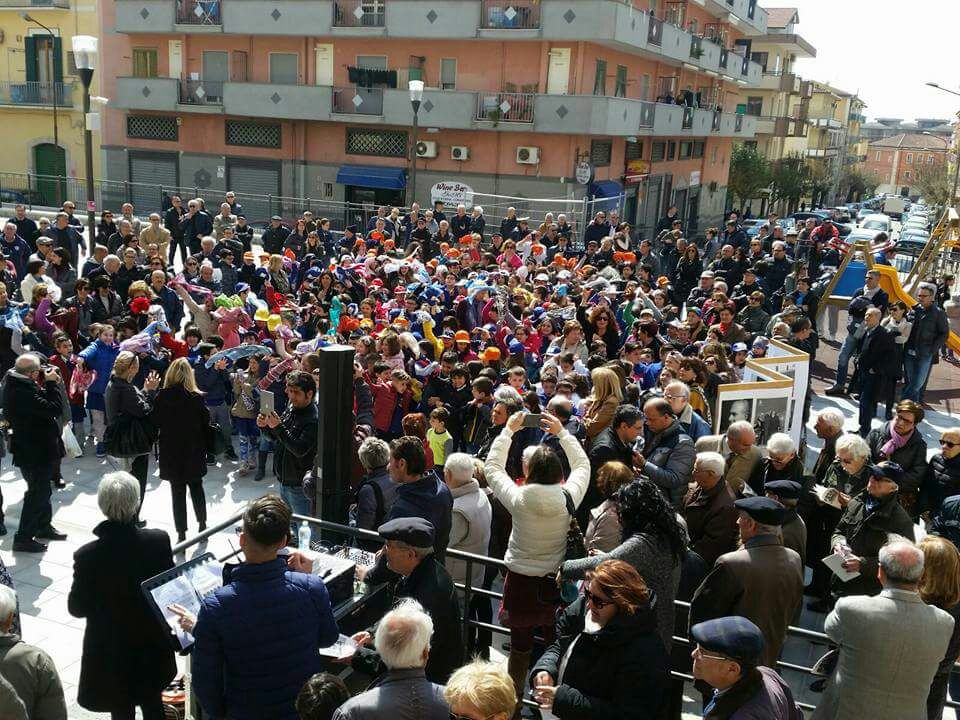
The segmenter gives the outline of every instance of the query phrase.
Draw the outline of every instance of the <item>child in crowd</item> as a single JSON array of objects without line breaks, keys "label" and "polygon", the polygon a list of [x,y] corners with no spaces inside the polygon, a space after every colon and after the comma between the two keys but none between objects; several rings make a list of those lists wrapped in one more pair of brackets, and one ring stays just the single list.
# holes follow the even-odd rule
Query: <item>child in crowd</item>
[{"label": "child in crowd", "polygon": [[450,418],[450,412],[444,407],[439,407],[432,410],[429,417],[430,427],[426,433],[428,442],[433,452],[434,463],[437,468],[442,470],[445,460],[453,451],[454,443],[452,434],[446,429]]}]

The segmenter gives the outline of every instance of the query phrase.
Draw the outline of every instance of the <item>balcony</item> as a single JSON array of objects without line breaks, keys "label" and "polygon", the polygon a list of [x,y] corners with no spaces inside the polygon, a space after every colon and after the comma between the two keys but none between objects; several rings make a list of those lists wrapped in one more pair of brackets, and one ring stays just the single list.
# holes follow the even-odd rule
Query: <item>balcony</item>
[{"label": "balcony", "polygon": [[484,30],[539,30],[541,26],[540,0],[481,0],[480,28]]},{"label": "balcony", "polygon": [[659,47],[662,46],[663,38],[663,29],[664,25],[663,21],[654,17],[650,17],[649,19],[647,40],[649,44]]},{"label": "balcony", "polygon": [[116,80],[116,91],[112,103],[121,108],[139,110],[176,112],[178,108],[180,93],[180,81],[176,78],[153,78],[119,77]]},{"label": "balcony", "polygon": [[0,105],[5,106],[30,107],[52,107],[55,103],[58,107],[73,108],[73,90],[76,83],[22,82],[0,82]]},{"label": "balcony", "polygon": [[759,84],[759,89],[796,94],[800,92],[801,80],[795,73],[773,72],[768,72],[764,71]]},{"label": "balcony", "polygon": [[222,112],[224,85],[224,81],[214,81],[194,79],[188,79],[179,81],[178,104],[183,105],[213,107],[215,112]]},{"label": "balcony", "polygon": [[0,9],[11,8],[54,8],[69,9],[70,5],[69,0],[0,0]]},{"label": "balcony", "polygon": [[811,158],[819,158],[823,159],[837,157],[839,152],[839,148],[807,148],[807,156]]},{"label": "balcony", "polygon": [[489,121],[495,124],[500,122],[515,123],[533,123],[535,102],[536,95],[523,93],[486,93],[482,92],[477,94],[477,107],[475,119],[479,121]]},{"label": "balcony", "polygon": [[222,31],[222,10],[220,0],[176,0],[176,15],[175,24],[180,25],[197,26],[207,28],[211,31]]},{"label": "balcony", "polygon": [[813,117],[809,119],[809,123],[814,127],[828,129],[841,129],[843,125],[842,121],[834,118],[820,117]]},{"label": "balcony", "polygon": [[796,121],[789,117],[777,116],[756,116],[756,134],[770,135],[776,137],[793,137]]},{"label": "balcony", "polygon": [[331,111],[335,114],[366,115],[380,116],[383,114],[383,102],[384,90],[380,88],[340,87],[334,87],[332,93]]},{"label": "balcony", "polygon": [[[226,82],[223,86],[222,104],[225,114],[276,119],[287,119],[292,118],[317,121],[331,121],[333,112],[333,88],[329,86],[303,85],[285,85],[268,83]],[[407,111],[410,112],[409,99],[407,99]]]},{"label": "balcony", "polygon": [[333,4],[333,28],[367,28],[384,29],[386,21],[385,3],[368,0],[336,0]]},{"label": "balcony", "polygon": [[758,5],[756,0],[698,0],[699,4],[703,6],[713,15],[722,17],[728,14],[736,16],[741,22],[735,23],[740,31],[750,35],[764,35],[767,31],[767,24],[768,18],[767,11]]}]

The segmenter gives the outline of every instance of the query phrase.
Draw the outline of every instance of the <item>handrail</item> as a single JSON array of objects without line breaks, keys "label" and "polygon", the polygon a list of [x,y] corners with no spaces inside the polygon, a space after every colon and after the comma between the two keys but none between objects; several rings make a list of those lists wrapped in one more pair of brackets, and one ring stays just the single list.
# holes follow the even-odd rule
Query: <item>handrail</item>
[{"label": "handrail", "polygon": [[[474,588],[470,580],[474,562],[506,570],[506,563],[502,560],[460,550],[448,548],[445,555],[465,562],[464,583],[455,583],[455,587],[464,593],[464,609],[462,624],[465,638],[470,627],[508,635],[509,630],[503,626],[471,619],[469,612],[471,594],[476,593],[494,599],[502,599],[502,593],[478,587]],[[297,524],[305,521],[320,528],[348,536],[383,542],[383,538],[376,532],[344,525],[306,515],[295,513],[290,516]],[[174,546],[173,553],[181,553],[186,549],[202,542],[214,534],[231,526],[243,517],[243,510],[211,527],[196,536]],[[824,633],[791,625],[787,629],[787,635],[817,643],[832,645],[832,640]],[[779,660],[776,667],[815,677],[811,667]],[[671,669],[671,677],[692,681],[693,676]],[[673,635],[673,641],[690,646],[694,644],[689,637]],[[689,610],[690,602],[675,599],[675,608]],[[947,698],[946,707],[960,708],[960,703]],[[815,706],[798,702],[800,708],[807,711],[816,710]],[[236,549],[228,558],[238,554]],[[525,700],[524,704],[537,705]]]}]

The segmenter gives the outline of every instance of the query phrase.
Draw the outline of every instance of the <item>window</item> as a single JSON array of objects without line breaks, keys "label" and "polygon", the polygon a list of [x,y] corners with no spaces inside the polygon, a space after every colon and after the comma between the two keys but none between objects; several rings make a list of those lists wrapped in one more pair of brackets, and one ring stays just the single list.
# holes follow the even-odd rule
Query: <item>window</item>
[{"label": "window", "polygon": [[667,159],[671,161],[675,159],[676,155],[677,144],[676,141],[668,141],[667,155]]},{"label": "window", "polygon": [[174,116],[128,115],[126,133],[128,138],[168,141],[178,141],[178,125]]},{"label": "window", "polygon": [[763,71],[765,72],[768,70],[769,52],[751,52],[751,59],[761,65]]},{"label": "window", "polygon": [[299,81],[299,56],[295,53],[285,53],[273,52],[269,54],[269,71],[270,83],[274,84],[291,85],[297,85]]},{"label": "window", "polygon": [[881,152],[879,151],[877,151],[875,155],[875,162],[880,162],[881,160]]},{"label": "window", "polygon": [[440,87],[444,90],[456,90],[457,61],[455,58],[441,58],[440,83]]},{"label": "window", "polygon": [[650,75],[646,74],[641,77],[641,84],[640,99],[646,101],[650,100]]},{"label": "window", "polygon": [[405,158],[407,153],[408,134],[402,131],[387,131],[359,128],[348,128],[346,134],[346,152],[350,154]]},{"label": "window", "polygon": [[934,156],[932,155],[928,155],[927,162],[929,164],[933,164],[934,160]]},{"label": "window", "polygon": [[134,48],[132,52],[133,69],[132,76],[139,78],[154,78],[158,77],[158,52],[156,48]]},{"label": "window", "polygon": [[682,160],[690,159],[692,152],[692,142],[688,141],[681,141],[679,149],[679,159]]},{"label": "window", "polygon": [[607,167],[611,164],[612,148],[612,141],[606,140],[594,140],[591,142],[590,161],[595,167]]},{"label": "window", "polygon": [[606,76],[607,64],[606,60],[596,59],[595,77],[595,81],[593,94],[602,96],[606,94]]},{"label": "window", "polygon": [[763,98],[758,96],[752,96],[747,98],[746,107],[746,114],[749,115],[758,117],[762,115],[762,110]]},{"label": "window", "polygon": [[227,145],[232,145],[248,147],[258,147],[279,149],[281,145],[281,125],[277,123],[266,123],[226,120],[225,125],[225,141]]},{"label": "window", "polygon": [[661,162],[665,160],[666,144],[664,141],[656,141],[652,143],[651,163]]},{"label": "window", "polygon": [[625,98],[627,91],[627,67],[619,64],[617,67],[615,91],[615,96],[618,97]]},{"label": "window", "polygon": [[694,141],[692,151],[692,157],[695,159],[701,159],[704,157],[705,147],[705,141]]},{"label": "window", "polygon": [[712,165],[716,165],[717,161],[718,151],[718,149],[715,145],[712,149],[711,159],[711,163]]},{"label": "window", "polygon": [[907,153],[905,162],[908,164],[912,164],[913,162],[913,154],[911,153]]},{"label": "window", "polygon": [[904,177],[906,180],[910,180],[911,176],[911,172],[909,171],[905,171],[904,176]]},{"label": "window", "polygon": [[643,158],[644,145],[642,141],[637,142],[625,142],[625,161],[628,162],[634,160],[638,160]]},{"label": "window", "polygon": [[357,55],[357,67],[368,69],[378,69],[387,70],[387,56],[369,56]]}]

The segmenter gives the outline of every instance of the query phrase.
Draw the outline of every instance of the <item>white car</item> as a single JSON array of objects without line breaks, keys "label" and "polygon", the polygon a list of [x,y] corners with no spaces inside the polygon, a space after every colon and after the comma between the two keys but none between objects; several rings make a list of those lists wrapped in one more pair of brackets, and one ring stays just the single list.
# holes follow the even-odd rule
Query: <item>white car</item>
[{"label": "white car", "polygon": [[859,227],[866,230],[873,230],[885,232],[889,235],[891,231],[892,223],[891,219],[888,215],[882,214],[870,214],[864,218]]}]

